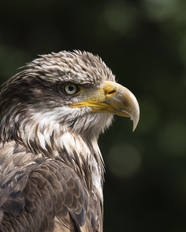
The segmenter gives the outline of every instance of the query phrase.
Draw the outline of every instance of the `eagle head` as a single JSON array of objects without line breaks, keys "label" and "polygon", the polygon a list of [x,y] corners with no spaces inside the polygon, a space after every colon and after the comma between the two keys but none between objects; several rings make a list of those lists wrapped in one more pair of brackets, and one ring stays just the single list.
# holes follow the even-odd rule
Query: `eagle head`
[{"label": "eagle head", "polygon": [[[95,144],[100,133],[110,126],[114,115],[129,117],[133,120],[133,129],[135,129],[139,119],[139,108],[137,100],[131,92],[126,88],[116,83],[115,78],[111,71],[99,57],[87,52],[76,51],[72,52],[62,51],[62,52],[43,55],[36,59],[26,65],[24,70],[20,72],[11,78],[5,83],[1,92],[0,114],[1,118],[0,125],[0,138],[1,142],[6,142],[12,140],[22,144],[35,153],[45,152],[49,150],[49,156],[51,156],[52,151],[64,145],[66,141],[71,141],[73,144],[77,137],[81,140],[87,141],[88,144],[95,142]],[[69,143],[68,150],[71,146]]]}]

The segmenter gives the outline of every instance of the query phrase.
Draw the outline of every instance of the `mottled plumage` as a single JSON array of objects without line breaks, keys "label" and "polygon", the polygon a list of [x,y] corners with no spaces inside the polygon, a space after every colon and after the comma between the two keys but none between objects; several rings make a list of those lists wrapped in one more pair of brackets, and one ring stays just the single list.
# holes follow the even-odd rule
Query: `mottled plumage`
[{"label": "mottled plumage", "polygon": [[111,125],[113,114],[129,117],[134,121],[134,128],[136,127],[139,117],[139,109],[137,101],[130,91],[115,83],[115,77],[100,58],[89,53],[76,51],[72,52],[64,51],[41,56],[25,66],[25,69],[11,78],[4,85],[0,97],[0,231],[33,232],[72,232],[99,232],[103,231],[103,196],[102,189],[103,183],[104,165],[97,141],[99,134]]}]

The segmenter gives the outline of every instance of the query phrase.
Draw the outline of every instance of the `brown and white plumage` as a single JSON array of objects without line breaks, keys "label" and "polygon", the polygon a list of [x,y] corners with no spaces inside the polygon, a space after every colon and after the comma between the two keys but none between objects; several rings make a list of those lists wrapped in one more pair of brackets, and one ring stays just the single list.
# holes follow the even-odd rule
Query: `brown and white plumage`
[{"label": "brown and white plumage", "polygon": [[129,117],[133,120],[135,129],[139,119],[139,107],[137,101],[132,93],[124,87],[115,83],[115,77],[100,58],[89,53],[76,51],[72,52],[64,51],[41,56],[25,66],[25,69],[11,78],[4,85],[0,97],[0,231],[12,231],[21,232],[26,231],[43,232],[61,231],[68,232],[101,232],[103,224],[103,196],[102,192],[104,168],[102,157],[97,143],[98,135],[111,125],[113,114]]}]

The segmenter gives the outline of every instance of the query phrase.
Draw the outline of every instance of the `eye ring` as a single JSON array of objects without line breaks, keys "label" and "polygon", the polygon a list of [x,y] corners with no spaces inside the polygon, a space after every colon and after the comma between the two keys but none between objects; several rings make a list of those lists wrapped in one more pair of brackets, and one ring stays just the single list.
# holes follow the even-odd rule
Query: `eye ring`
[{"label": "eye ring", "polygon": [[73,95],[77,93],[78,91],[79,93],[79,87],[77,85],[70,83],[69,83],[63,86],[63,92],[68,95]]}]

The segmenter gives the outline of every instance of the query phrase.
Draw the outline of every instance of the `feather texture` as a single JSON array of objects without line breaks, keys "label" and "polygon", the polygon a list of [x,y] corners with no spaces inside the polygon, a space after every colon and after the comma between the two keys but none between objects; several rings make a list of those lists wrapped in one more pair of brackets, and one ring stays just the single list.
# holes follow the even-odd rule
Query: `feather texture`
[{"label": "feather texture", "polygon": [[[101,107],[107,105],[101,100],[104,95],[113,106],[113,100],[118,104],[121,100],[121,104],[127,104],[127,110],[131,113],[129,105],[131,98],[136,105],[138,103],[131,94],[126,94],[130,99],[122,99],[120,91],[117,96],[116,88],[122,88],[115,85],[115,78],[111,71],[99,57],[87,52],[76,51],[72,52],[65,51],[41,56],[25,66],[25,69],[9,79],[3,86],[0,96],[0,231],[7,232],[103,232],[103,195],[104,163],[97,142],[100,133],[111,125],[113,116],[109,111],[100,112],[98,107],[94,111],[89,102],[94,106],[98,100]],[[67,86],[79,90],[77,94],[70,94],[64,91]],[[126,112],[121,109],[120,103],[117,109],[113,108],[116,113],[120,111],[126,116]],[[138,123],[138,114],[139,110],[138,105],[134,117]],[[78,107],[71,107],[79,103],[85,103]],[[104,87],[106,81],[108,86]],[[117,98],[109,98],[115,96]]]},{"label": "feather texture", "polygon": [[89,108],[74,109],[69,107],[70,103],[78,101],[78,97],[65,96],[61,90],[62,83],[73,82],[90,88],[100,86],[103,80],[114,80],[112,73],[100,59],[89,53],[83,53],[76,51],[72,53],[66,51],[42,56],[27,65],[25,69],[8,80],[4,85],[1,93],[0,108],[1,115],[0,131],[0,231],[28,232],[33,231],[37,232],[48,231],[74,231],[91,232],[102,231],[103,217],[103,199],[102,190],[104,167],[102,157],[97,142],[98,134],[111,124],[112,118],[111,114],[87,114]]}]

